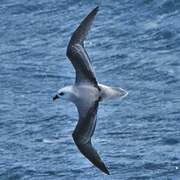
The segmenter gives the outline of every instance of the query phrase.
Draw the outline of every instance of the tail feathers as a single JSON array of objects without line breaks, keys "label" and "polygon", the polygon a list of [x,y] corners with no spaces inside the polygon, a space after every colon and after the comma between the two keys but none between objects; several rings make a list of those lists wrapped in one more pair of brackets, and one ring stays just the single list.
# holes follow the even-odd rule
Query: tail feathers
[{"label": "tail feathers", "polygon": [[114,99],[119,97],[123,97],[127,96],[128,92],[127,93],[124,89],[117,87],[112,87],[100,84],[98,84],[101,90],[103,100],[104,99]]},{"label": "tail feathers", "polygon": [[116,95],[117,93],[117,96],[123,97],[127,96],[128,92],[121,88],[117,87],[110,87],[112,88],[112,92],[113,90]]}]

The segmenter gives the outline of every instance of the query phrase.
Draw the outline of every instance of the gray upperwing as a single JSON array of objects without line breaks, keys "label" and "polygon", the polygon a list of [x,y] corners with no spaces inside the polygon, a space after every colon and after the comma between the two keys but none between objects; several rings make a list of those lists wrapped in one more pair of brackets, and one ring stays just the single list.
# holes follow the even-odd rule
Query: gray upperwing
[{"label": "gray upperwing", "polygon": [[83,20],[80,24],[79,26],[74,32],[70,40],[68,47],[69,47],[74,44],[79,44],[83,46],[85,45],[83,44],[87,34],[90,29],[92,23],[98,11],[99,7],[98,6],[92,10]]},{"label": "gray upperwing", "polygon": [[102,171],[107,174],[109,174],[109,172],[103,161],[101,159],[97,152],[93,147],[91,142],[91,138],[94,132],[96,124],[96,118],[99,101],[98,99],[89,109],[89,110],[86,115],[86,116],[80,118],[76,127],[72,135],[75,143],[82,154],[98,168]]},{"label": "gray upperwing", "polygon": [[75,142],[75,143],[82,154],[91,162],[98,168],[105,173],[109,175],[110,174],[107,168],[104,163],[101,159],[97,152],[93,147],[90,140],[88,143],[84,144],[73,136],[73,138]]},{"label": "gray upperwing", "polygon": [[76,30],[73,34],[69,43],[68,46],[66,54],[68,58],[69,58],[75,69],[76,73],[76,83],[78,84],[87,82],[92,84],[99,89],[96,79],[95,73],[91,64],[90,63],[90,59],[85,49],[84,48],[84,41],[87,34],[89,30],[94,18],[97,13],[98,9],[98,7],[97,7],[91,11],[88,16],[84,19]]}]

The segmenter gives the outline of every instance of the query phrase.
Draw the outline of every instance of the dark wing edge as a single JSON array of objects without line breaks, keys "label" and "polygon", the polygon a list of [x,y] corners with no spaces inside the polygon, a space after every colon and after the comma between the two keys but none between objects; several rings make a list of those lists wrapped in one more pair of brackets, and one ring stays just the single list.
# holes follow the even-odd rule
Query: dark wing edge
[{"label": "dark wing edge", "polygon": [[107,168],[104,163],[101,159],[97,152],[93,147],[91,143],[91,141],[89,141],[89,142],[85,144],[81,142],[82,141],[73,136],[73,138],[75,142],[75,143],[82,154],[92,163],[98,168],[105,173],[109,175],[110,175],[110,174]]},{"label": "dark wing edge", "polygon": [[89,15],[85,17],[85,19],[81,22],[79,26],[74,32],[69,43],[67,51],[67,55],[68,55],[68,51],[69,47],[70,47],[75,44],[79,44],[83,46],[83,43],[89,30],[90,30],[91,25],[98,11],[99,7],[98,6],[92,10],[89,14]]},{"label": "dark wing edge", "polygon": [[93,164],[98,168],[105,173],[109,175],[110,174],[106,166],[95,149],[93,147],[91,142],[91,138],[94,132],[96,124],[96,117],[99,101],[99,100],[95,102],[95,103],[89,110],[85,118],[79,120],[77,125],[72,135],[75,143],[82,154]]},{"label": "dark wing edge", "polygon": [[85,49],[84,48],[84,41],[86,36],[97,13],[99,8],[97,5],[97,7],[93,9],[85,19],[81,22],[79,26],[75,31],[72,36],[68,45],[67,51],[66,54],[67,56],[70,60],[74,67],[76,71],[76,83],[78,84],[82,82],[89,82],[91,83],[100,90],[100,89],[97,82],[94,71],[90,63],[90,59]]}]

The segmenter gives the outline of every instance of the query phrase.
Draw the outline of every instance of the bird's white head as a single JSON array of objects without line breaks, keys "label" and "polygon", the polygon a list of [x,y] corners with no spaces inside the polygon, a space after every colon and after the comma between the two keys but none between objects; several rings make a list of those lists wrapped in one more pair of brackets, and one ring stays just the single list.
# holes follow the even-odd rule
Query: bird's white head
[{"label": "bird's white head", "polygon": [[60,99],[58,98],[70,101],[73,101],[75,94],[74,96],[73,87],[71,86],[66,86],[66,87],[59,89],[57,93],[53,98],[53,100]]}]

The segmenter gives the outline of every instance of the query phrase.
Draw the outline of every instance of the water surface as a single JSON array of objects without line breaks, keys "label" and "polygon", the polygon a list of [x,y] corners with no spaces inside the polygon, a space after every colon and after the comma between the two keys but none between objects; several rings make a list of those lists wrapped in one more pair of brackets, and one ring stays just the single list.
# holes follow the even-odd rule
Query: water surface
[{"label": "water surface", "polygon": [[0,7],[0,114],[0,180],[39,180],[94,179],[98,180],[103,179],[124,180],[141,179],[176,180],[180,179],[180,84],[180,22],[180,2],[176,0],[164,0],[160,1],[148,0],[131,1],[127,0],[117,1],[102,1],[100,10],[85,44],[96,71],[98,81],[105,84],[124,88],[129,92],[128,96],[120,101],[114,101],[107,103],[102,103],[99,110],[97,126],[93,139],[93,143],[112,173],[110,177],[103,174],[85,159],[79,152],[74,144],[71,136],[78,118],[76,110],[73,104],[62,101],[52,102],[52,97],[59,88],[74,82],[74,71],[65,54],[67,44],[72,33],[83,18],[97,5],[97,1],[86,2],[82,1],[62,0],[41,0],[37,1],[19,0],[1,0]]}]

